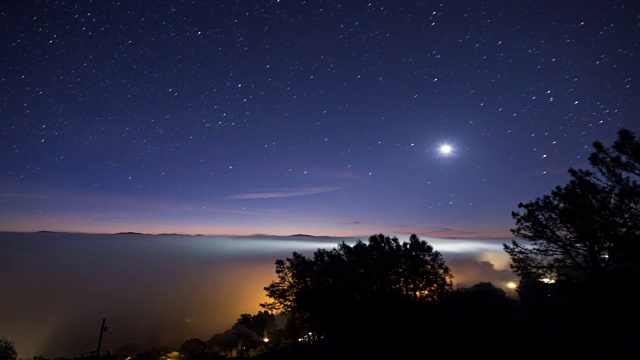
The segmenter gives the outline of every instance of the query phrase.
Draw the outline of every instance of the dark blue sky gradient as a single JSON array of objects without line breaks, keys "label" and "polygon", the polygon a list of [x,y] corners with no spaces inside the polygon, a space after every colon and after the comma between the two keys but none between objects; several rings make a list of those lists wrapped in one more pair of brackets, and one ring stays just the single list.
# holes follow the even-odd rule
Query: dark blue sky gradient
[{"label": "dark blue sky gradient", "polygon": [[[585,168],[594,139],[609,144],[621,127],[639,132],[638,54],[640,34],[638,1],[465,1],[444,2],[414,1],[50,1],[4,2],[0,7],[0,96],[2,119],[0,146],[0,231],[53,230],[99,232],[135,231],[216,234],[307,234],[322,235],[416,234],[435,237],[508,237],[513,223],[510,215],[519,202],[533,199],[568,181],[568,167]],[[436,151],[445,142],[454,148],[447,157]]]}]

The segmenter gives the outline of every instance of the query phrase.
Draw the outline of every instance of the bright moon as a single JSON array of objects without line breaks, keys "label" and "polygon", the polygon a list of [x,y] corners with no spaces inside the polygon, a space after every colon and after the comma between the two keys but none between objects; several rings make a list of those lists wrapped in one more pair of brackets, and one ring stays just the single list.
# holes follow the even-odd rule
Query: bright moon
[{"label": "bright moon", "polygon": [[441,154],[446,155],[447,155],[451,153],[453,149],[450,145],[446,144],[440,146],[439,151]]}]

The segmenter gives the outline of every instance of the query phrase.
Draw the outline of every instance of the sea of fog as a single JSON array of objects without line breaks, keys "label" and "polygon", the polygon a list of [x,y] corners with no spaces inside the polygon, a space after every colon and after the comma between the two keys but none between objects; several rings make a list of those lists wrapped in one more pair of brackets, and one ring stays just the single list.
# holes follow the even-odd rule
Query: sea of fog
[{"label": "sea of fog", "polygon": [[[96,351],[102,318],[106,319],[107,329],[103,336],[101,350],[116,350],[124,345],[146,347],[179,344],[187,339],[197,337],[207,341],[213,334],[226,331],[242,313],[254,314],[261,310],[259,304],[267,300],[263,288],[276,278],[274,263],[276,259],[284,259],[294,251],[311,256],[317,248],[332,248],[342,241],[352,244],[367,237],[352,238],[294,236],[257,236],[243,237],[122,234],[20,233],[0,233],[0,316],[0,337],[4,336],[15,342],[19,357],[79,355]],[[443,254],[446,264],[453,270],[455,287],[467,287],[480,282],[490,282],[513,295],[505,284],[516,279],[508,268],[508,257],[501,248],[506,239],[442,239],[422,238]],[[398,236],[402,242],[409,238]]]}]

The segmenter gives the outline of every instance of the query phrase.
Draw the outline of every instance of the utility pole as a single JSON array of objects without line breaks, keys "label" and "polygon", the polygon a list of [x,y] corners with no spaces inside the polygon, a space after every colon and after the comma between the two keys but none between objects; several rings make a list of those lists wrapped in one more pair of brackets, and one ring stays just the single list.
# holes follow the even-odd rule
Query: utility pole
[{"label": "utility pole", "polygon": [[99,356],[102,339],[103,333],[107,331],[106,320],[107,319],[103,318],[98,342],[96,354],[96,358],[100,357]]}]

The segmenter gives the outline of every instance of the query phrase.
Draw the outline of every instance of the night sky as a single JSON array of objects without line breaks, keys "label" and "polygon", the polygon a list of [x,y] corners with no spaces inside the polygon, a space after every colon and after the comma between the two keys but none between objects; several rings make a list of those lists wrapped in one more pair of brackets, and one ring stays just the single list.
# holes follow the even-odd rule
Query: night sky
[{"label": "night sky", "polygon": [[[2,136],[0,140],[0,231],[142,232],[147,233],[317,235],[416,234],[427,237],[509,237],[518,203],[532,200],[567,182],[569,167],[586,168],[595,139],[610,145],[621,127],[639,133],[640,18],[638,1],[162,1],[4,1],[0,7],[0,107]],[[438,150],[446,143],[452,148],[448,155]]]}]

